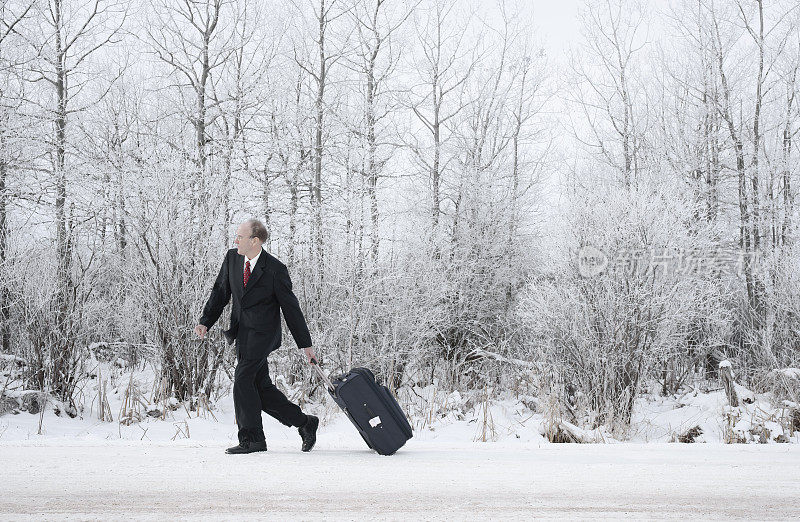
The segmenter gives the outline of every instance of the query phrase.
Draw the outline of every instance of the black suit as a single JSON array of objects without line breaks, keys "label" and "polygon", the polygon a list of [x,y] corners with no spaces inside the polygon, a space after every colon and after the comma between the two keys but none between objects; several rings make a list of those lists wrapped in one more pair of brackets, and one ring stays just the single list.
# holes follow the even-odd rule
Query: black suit
[{"label": "black suit", "polygon": [[297,405],[293,404],[272,384],[268,371],[267,356],[281,345],[280,309],[299,348],[306,348],[312,345],[310,334],[297,299],[292,290],[292,285],[286,266],[273,256],[262,250],[255,267],[251,267],[251,275],[245,289],[243,282],[244,272],[244,256],[238,254],[236,249],[231,249],[227,253],[199,323],[210,329],[216,322],[232,296],[233,300],[229,330],[223,331],[230,344],[236,340],[237,364],[234,380],[234,401],[240,442],[245,440],[260,441],[265,439],[261,422],[261,409],[288,426],[299,426],[305,423],[306,417]]}]

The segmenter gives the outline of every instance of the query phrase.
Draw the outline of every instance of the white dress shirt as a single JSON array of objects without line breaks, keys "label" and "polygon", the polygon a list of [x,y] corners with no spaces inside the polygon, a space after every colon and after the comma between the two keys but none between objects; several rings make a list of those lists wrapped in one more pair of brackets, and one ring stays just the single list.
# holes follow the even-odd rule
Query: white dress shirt
[{"label": "white dress shirt", "polygon": [[[256,265],[257,261],[260,256],[260,255],[263,250],[260,250],[258,254],[253,258],[249,259],[251,272],[251,274]],[[246,264],[248,260],[247,256],[246,255],[242,257],[244,257],[243,269],[243,273],[246,267]]]}]

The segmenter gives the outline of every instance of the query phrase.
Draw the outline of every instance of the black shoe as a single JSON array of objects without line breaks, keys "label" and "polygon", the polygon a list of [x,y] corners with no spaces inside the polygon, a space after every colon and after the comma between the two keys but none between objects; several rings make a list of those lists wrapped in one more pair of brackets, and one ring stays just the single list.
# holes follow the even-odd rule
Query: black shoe
[{"label": "black shoe", "polygon": [[239,445],[226,449],[226,454],[243,454],[262,451],[267,451],[267,446],[265,441],[256,442],[246,441],[242,441]]},{"label": "black shoe", "polygon": [[319,424],[319,420],[316,416],[308,415],[306,424],[305,424],[297,429],[302,439],[302,451],[307,452],[311,450],[315,444],[316,440],[316,434]]}]

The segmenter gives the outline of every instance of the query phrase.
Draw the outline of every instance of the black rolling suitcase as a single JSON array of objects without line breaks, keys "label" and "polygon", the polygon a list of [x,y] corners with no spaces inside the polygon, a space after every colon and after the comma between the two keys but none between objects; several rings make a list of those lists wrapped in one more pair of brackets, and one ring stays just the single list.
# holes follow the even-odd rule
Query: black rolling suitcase
[{"label": "black rolling suitcase", "polygon": [[369,447],[382,455],[392,455],[412,437],[412,429],[405,415],[396,400],[386,387],[377,383],[372,372],[365,368],[355,368],[331,381],[320,368],[316,360],[312,360],[312,364],[325,384],[333,400],[341,407]]}]

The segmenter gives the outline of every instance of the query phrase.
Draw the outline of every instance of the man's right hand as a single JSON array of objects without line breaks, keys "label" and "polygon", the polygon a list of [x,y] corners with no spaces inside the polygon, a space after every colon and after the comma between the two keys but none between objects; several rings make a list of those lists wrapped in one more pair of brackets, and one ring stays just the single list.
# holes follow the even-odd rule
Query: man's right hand
[{"label": "man's right hand", "polygon": [[198,337],[203,340],[208,331],[208,329],[205,325],[199,324],[194,328],[194,332],[198,335]]}]

